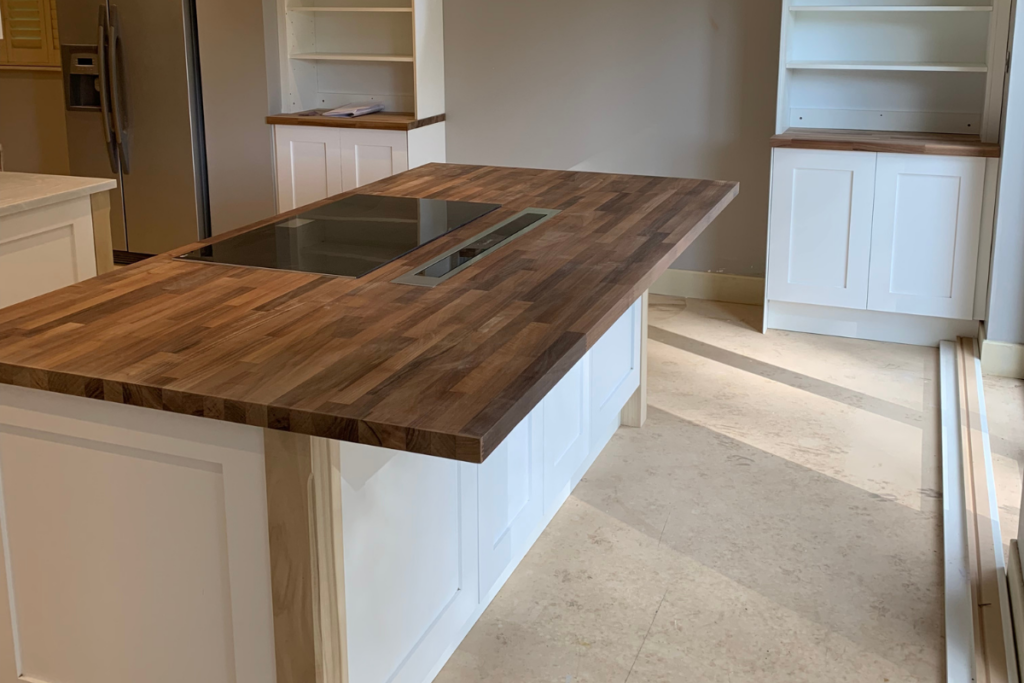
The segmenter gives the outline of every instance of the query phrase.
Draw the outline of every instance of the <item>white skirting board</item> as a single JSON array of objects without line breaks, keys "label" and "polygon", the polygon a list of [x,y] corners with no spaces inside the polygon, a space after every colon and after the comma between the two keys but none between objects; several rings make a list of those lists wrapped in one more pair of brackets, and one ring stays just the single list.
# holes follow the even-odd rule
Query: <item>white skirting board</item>
[{"label": "white skirting board", "polygon": [[913,315],[774,301],[768,301],[765,318],[766,328],[869,340],[935,347],[943,340],[965,337],[976,338],[979,333],[979,322],[970,320],[959,320]]},{"label": "white skirting board", "polygon": [[981,361],[983,373],[987,375],[1024,379],[1024,344],[1017,344],[990,340],[986,339],[986,328],[982,325],[980,341],[981,345]]},{"label": "white skirting board", "polygon": [[650,289],[650,293],[686,298],[692,298],[723,302],[756,305],[762,305],[764,300],[765,280],[761,277],[740,276],[717,273],[669,269],[660,277]]},{"label": "white skirting board", "polygon": [[940,345],[940,384],[941,394],[945,578],[945,630],[948,683],[972,683],[976,681],[1018,683],[1017,649],[1014,637],[1006,563],[1003,551],[977,340],[961,338],[956,342],[943,341]]}]

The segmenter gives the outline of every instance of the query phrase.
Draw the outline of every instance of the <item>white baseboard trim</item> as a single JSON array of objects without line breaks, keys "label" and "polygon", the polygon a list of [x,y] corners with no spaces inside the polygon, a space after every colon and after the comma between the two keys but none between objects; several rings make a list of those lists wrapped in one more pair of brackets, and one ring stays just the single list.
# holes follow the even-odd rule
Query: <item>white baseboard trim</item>
[{"label": "white baseboard trim", "polygon": [[978,338],[980,322],[938,318],[923,316],[773,301],[769,301],[766,316],[767,328],[868,340],[937,347],[940,341],[963,337]]},{"label": "white baseboard trim", "polygon": [[981,362],[983,374],[1014,378],[1024,379],[1024,345],[1011,343],[988,340],[985,336],[985,328],[982,324],[981,349]]},{"label": "white baseboard trim", "polygon": [[765,282],[764,278],[716,273],[669,269],[662,275],[650,289],[650,293],[686,298],[692,298],[732,303],[763,305],[764,300]]}]

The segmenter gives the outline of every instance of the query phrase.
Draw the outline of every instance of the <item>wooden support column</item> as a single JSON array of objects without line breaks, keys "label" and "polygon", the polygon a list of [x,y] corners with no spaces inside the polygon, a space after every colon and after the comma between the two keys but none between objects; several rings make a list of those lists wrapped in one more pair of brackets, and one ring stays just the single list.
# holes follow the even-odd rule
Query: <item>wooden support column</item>
[{"label": "wooden support column", "polygon": [[96,262],[96,274],[100,275],[114,270],[110,216],[111,212],[110,191],[96,192],[90,196],[94,247]]},{"label": "wooden support column", "polygon": [[640,384],[621,411],[621,421],[623,425],[638,428],[643,426],[647,418],[647,376],[648,354],[648,321],[649,289],[642,294],[641,314],[640,363]]},{"label": "wooden support column", "polygon": [[327,439],[268,429],[265,433],[265,456],[277,683],[346,683],[347,659],[344,614],[344,586],[342,546],[339,453]]}]

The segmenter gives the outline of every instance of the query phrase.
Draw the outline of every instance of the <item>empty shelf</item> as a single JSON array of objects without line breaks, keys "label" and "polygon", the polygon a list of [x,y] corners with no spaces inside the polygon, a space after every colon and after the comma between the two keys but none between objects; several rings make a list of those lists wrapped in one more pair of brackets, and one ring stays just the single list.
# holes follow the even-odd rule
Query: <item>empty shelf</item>
[{"label": "empty shelf", "polygon": [[906,62],[859,62],[853,61],[847,62],[825,61],[792,61],[787,63],[787,69],[823,70],[889,71],[918,71],[941,72],[987,72],[988,68],[985,64],[950,63]]},{"label": "empty shelf", "polygon": [[413,56],[399,55],[389,55],[328,53],[301,53],[289,55],[291,59],[302,60],[350,61],[379,62],[414,62]]}]

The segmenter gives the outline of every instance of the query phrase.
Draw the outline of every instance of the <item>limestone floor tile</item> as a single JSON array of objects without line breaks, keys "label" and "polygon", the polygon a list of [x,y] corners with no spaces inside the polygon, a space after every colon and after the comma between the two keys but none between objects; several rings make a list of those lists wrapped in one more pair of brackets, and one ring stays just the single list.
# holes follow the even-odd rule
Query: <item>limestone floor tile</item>
[{"label": "limestone floor tile", "polygon": [[[762,635],[750,642],[790,641],[789,651],[803,638],[812,680],[840,680],[829,667],[843,658],[826,659],[818,646],[830,641],[863,662],[889,662],[884,671],[900,674],[892,680],[933,680],[941,671],[942,614],[941,519],[938,512],[917,511],[737,441],[655,408],[644,430],[621,430],[608,450],[620,455],[622,465],[601,457],[573,495],[656,536],[662,547],[674,552],[671,567],[676,576],[668,594],[676,608],[704,613],[708,593],[725,605],[737,592],[746,595],[744,611],[730,612],[714,623],[723,629],[704,651],[710,655],[733,640],[732,631],[751,629]],[[720,652],[768,665],[757,648],[746,651],[739,640]],[[682,619],[663,637],[696,638],[709,633],[707,625],[684,629]],[[764,673],[791,681],[800,671],[772,663]],[[692,587],[695,562],[700,574],[716,578],[718,589]],[[768,620],[758,627],[733,623],[737,615]],[[717,680],[711,667],[691,680]],[[755,596],[771,610],[749,608],[750,596]],[[720,680],[755,680],[726,677]]]},{"label": "limestone floor tile", "polygon": [[1022,473],[1024,465],[1024,380],[990,376],[984,376],[984,387],[997,499],[999,504],[1001,531],[1006,549],[1011,539],[1018,538],[1018,528],[1020,512]]},{"label": "limestone floor tile", "polygon": [[498,595],[435,680],[439,683],[550,681],[596,682],[625,680],[669,582],[668,563],[656,540],[576,499],[570,498]]}]

